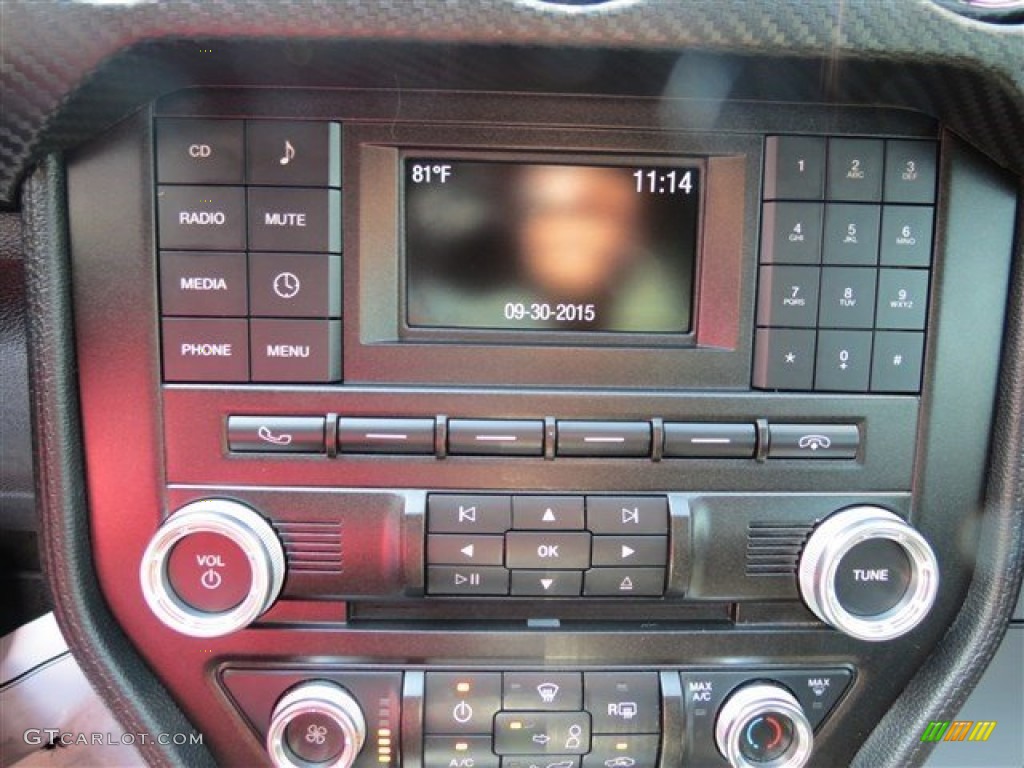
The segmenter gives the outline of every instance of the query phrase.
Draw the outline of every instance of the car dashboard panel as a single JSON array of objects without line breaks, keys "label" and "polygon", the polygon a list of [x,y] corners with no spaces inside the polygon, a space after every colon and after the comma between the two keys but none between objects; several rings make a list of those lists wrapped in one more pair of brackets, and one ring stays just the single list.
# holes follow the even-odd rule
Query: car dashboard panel
[{"label": "car dashboard panel", "polygon": [[[72,386],[80,413],[83,500],[63,531],[87,532],[79,547],[117,634],[102,643],[142,669],[124,691],[142,723],[163,717],[133,700],[153,689],[203,737],[203,755],[221,764],[549,768],[870,764],[884,729],[917,727],[907,696],[971,618],[960,612],[986,588],[982,558],[1019,537],[1020,511],[999,501],[1015,471],[1011,324],[1019,294],[1013,282],[1022,155],[1007,138],[1024,96],[1003,79],[1001,109],[954,109],[958,88],[998,80],[952,55],[933,67],[920,49],[903,62],[815,45],[816,27],[799,50],[739,50],[686,40],[719,22],[697,6],[680,7],[658,50],[629,50],[630,34],[662,12],[644,3],[584,11],[485,2],[478,15],[505,5],[553,32],[541,42],[474,40],[428,43],[433,14],[419,41],[242,40],[151,41],[107,62],[58,118],[86,133],[29,180],[25,208],[67,225],[33,242],[63,265],[49,277],[65,281],[52,327],[74,358]],[[599,38],[569,51],[554,38],[587,17]],[[37,395],[36,409],[59,413],[61,389],[52,375]],[[99,83],[130,83],[130,67],[144,75],[108,104],[96,106]],[[918,700],[938,710],[963,703],[936,684]],[[933,26],[949,12],[918,3],[906,13]],[[895,759],[920,759],[920,734],[910,734]],[[1000,551],[1012,583],[1020,549]],[[988,610],[1010,614],[1013,600],[989,598]],[[992,56],[1013,34],[989,34]],[[620,42],[607,27],[621,13]]]}]

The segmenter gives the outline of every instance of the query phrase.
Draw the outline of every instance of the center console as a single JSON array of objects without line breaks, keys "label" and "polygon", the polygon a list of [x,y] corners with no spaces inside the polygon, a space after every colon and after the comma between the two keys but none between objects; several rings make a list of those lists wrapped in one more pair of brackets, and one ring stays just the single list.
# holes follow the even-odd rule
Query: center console
[{"label": "center console", "polygon": [[905,111],[725,103],[711,126],[697,104],[550,94],[219,89],[179,91],[124,122],[69,160],[70,228],[94,556],[105,596],[126,632],[221,760],[240,765],[462,768],[593,768],[832,765],[849,761],[862,730],[894,700],[956,613],[972,571],[964,553],[981,499],[1013,232],[1014,188],[990,164],[928,117]]}]

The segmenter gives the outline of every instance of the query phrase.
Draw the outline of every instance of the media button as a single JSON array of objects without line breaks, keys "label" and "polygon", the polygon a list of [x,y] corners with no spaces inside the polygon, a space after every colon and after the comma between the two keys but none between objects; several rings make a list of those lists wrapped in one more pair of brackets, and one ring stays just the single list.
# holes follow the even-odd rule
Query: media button
[{"label": "media button", "polygon": [[336,123],[312,121],[251,120],[246,123],[248,182],[254,185],[274,185],[320,187],[339,187],[341,183],[341,126]]},{"label": "media button", "polygon": [[243,251],[246,247],[245,210],[245,189],[240,187],[192,186],[174,186],[160,185],[157,192],[159,244],[162,249]]},{"label": "media button", "polygon": [[242,184],[244,167],[243,158],[243,122],[236,120],[216,120],[181,118],[162,118],[156,121],[157,177],[161,184]]},{"label": "media button", "polygon": [[246,257],[244,253],[200,252],[174,252],[162,251],[160,257],[161,312],[165,316],[205,316],[210,317],[225,316],[246,317],[248,305],[246,286]]},{"label": "media button", "polygon": [[430,494],[427,502],[428,531],[432,533],[457,533],[470,534],[503,533],[511,527],[511,497],[496,495],[452,495]]},{"label": "media button", "polygon": [[582,675],[578,672],[561,673],[555,672],[505,672],[504,676],[503,695],[503,710],[550,710],[577,711],[582,709],[583,699]]}]

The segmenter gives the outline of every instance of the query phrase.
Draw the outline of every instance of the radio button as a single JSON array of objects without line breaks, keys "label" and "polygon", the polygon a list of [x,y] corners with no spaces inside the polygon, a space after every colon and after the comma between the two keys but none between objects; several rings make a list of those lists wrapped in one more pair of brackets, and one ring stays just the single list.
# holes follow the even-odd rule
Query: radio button
[{"label": "radio button", "polygon": [[242,319],[212,319],[166,318],[162,323],[164,377],[165,381],[198,382],[247,382],[249,378],[248,320]]},{"label": "radio button", "polygon": [[583,595],[590,597],[659,597],[664,594],[665,578],[665,568],[628,568],[616,567],[604,568],[589,569],[585,574]]},{"label": "radio button", "polygon": [[878,263],[880,218],[880,209],[878,205],[862,204],[831,204],[826,205],[823,247],[823,264],[830,264],[860,266],[874,266]]},{"label": "radio button", "polygon": [[594,534],[609,535],[619,534],[634,535],[668,535],[668,506],[666,497],[646,496],[588,496],[586,500],[588,529]]},{"label": "radio button", "polygon": [[871,380],[871,392],[917,393],[920,389],[924,346],[924,333],[915,332],[880,331],[875,333]]},{"label": "radio button", "polygon": [[753,386],[760,389],[777,390],[810,390],[813,382],[816,334],[814,330],[776,329],[757,329],[756,334]]},{"label": "radio button", "polygon": [[389,419],[340,417],[338,421],[338,450],[344,454],[407,454],[432,455],[435,451],[435,422],[431,419]]},{"label": "radio button", "polygon": [[208,120],[169,118],[162,118],[156,122],[157,176],[161,184],[243,184],[243,122],[234,120]]},{"label": "radio button", "polygon": [[763,207],[761,257],[761,263],[802,264],[817,265],[821,260],[823,208],[821,203],[780,202],[776,203],[765,203]]},{"label": "radio button", "polygon": [[492,734],[492,721],[501,708],[502,673],[467,673],[431,672],[425,673],[424,732],[429,735],[440,734]]},{"label": "radio button", "polygon": [[581,530],[585,528],[584,500],[583,496],[514,496],[512,500],[513,528],[519,530]]},{"label": "radio button", "polygon": [[818,326],[824,328],[863,328],[870,329],[873,325],[875,305],[875,294],[877,274],[875,269],[836,267],[825,267],[822,271],[821,291]]},{"label": "radio button", "polygon": [[228,417],[227,433],[229,450],[236,452],[275,452],[321,454],[325,453],[325,419],[321,417],[245,416],[233,416]]},{"label": "radio button", "polygon": [[875,202],[880,201],[882,188],[884,144],[881,139],[862,139],[834,138],[829,140],[828,150],[827,197],[831,200],[842,200]]},{"label": "radio button", "polygon": [[424,738],[424,749],[423,768],[451,768],[455,766],[469,768],[500,768],[500,758],[491,751],[491,736],[449,736],[429,735]]},{"label": "radio button", "polygon": [[879,279],[877,301],[876,328],[881,329],[924,330],[927,313],[927,301],[929,274],[927,270],[900,269],[882,269],[879,273]]},{"label": "radio button", "polygon": [[336,190],[293,188],[250,187],[248,191],[248,217],[249,249],[253,251],[315,252],[340,253],[342,229],[340,192]]},{"label": "radio button", "polygon": [[868,388],[870,370],[872,335],[871,331],[820,331],[818,335],[815,391],[867,392]]},{"label": "radio button", "polygon": [[247,313],[246,266],[246,255],[242,253],[204,252],[171,252],[165,251],[160,253],[160,277],[161,309],[163,316],[245,317]]},{"label": "radio button", "polygon": [[505,672],[504,676],[503,695],[503,709],[508,710],[545,710],[578,711],[583,708],[583,691],[582,676],[579,672],[561,673],[529,672]]},{"label": "radio button", "polygon": [[752,458],[755,452],[756,442],[756,431],[754,425],[750,424],[676,423],[665,423],[664,428],[664,441],[663,456],[670,458]]},{"label": "radio button", "polygon": [[886,202],[918,203],[927,204],[934,202],[936,182],[936,143],[929,141],[901,140],[888,140],[886,146],[884,197]]},{"label": "radio button", "polygon": [[334,254],[290,254],[254,253],[249,256],[249,279],[250,311],[253,316],[281,317],[336,318],[341,315],[341,256]]},{"label": "radio button", "polygon": [[651,426],[649,422],[581,421],[570,421],[558,420],[556,456],[585,457],[648,457],[651,453]]},{"label": "radio button", "polygon": [[457,595],[462,596],[505,595],[509,594],[509,571],[501,567],[450,566],[431,565],[427,566],[427,592],[432,595]]},{"label": "radio button", "polygon": [[255,185],[280,185],[322,187],[337,187],[341,185],[341,163],[340,159],[341,127],[336,123],[305,121],[251,120],[246,123],[248,182]]},{"label": "radio button", "polygon": [[589,533],[510,532],[505,536],[506,564],[508,568],[543,569],[586,569],[590,564],[591,537]]},{"label": "radio button", "polygon": [[583,757],[583,768],[611,768],[631,766],[657,766],[661,736],[651,735],[617,734],[619,735],[596,735],[592,736],[591,752]]},{"label": "radio button", "polygon": [[544,422],[539,420],[496,420],[450,419],[448,423],[448,453],[455,455],[543,456]]},{"label": "radio button", "polygon": [[[586,712],[564,712],[526,711],[522,712],[499,712],[494,721],[494,751],[501,755],[545,755],[546,764],[552,761],[553,756],[586,754],[590,749],[591,737],[591,715]],[[535,761],[528,761],[522,765],[532,765]]]},{"label": "radio button", "polygon": [[336,320],[285,320],[253,319],[250,324],[251,346],[251,372],[253,382],[285,382],[308,383],[331,382],[341,379],[341,323]]},{"label": "radio button", "polygon": [[931,263],[931,251],[934,213],[931,206],[896,206],[888,205],[883,209],[880,260],[882,266],[929,267]]},{"label": "radio button", "polygon": [[504,539],[500,536],[465,536],[430,534],[427,538],[427,563],[431,565],[503,565]]},{"label": "radio button", "polygon": [[657,672],[585,672],[584,677],[585,707],[593,716],[593,733],[598,734],[659,734],[661,730],[660,695],[659,678]]},{"label": "radio button", "polygon": [[668,539],[664,536],[595,536],[592,543],[592,561],[594,566],[666,566],[668,558]]},{"label": "radio button", "polygon": [[523,597],[577,597],[582,594],[583,575],[582,571],[553,570],[513,570],[511,574],[511,595]]},{"label": "radio button", "polygon": [[860,442],[860,434],[857,425],[827,424],[769,424],[768,459],[852,459],[856,458]]},{"label": "radio button", "polygon": [[765,174],[764,199],[798,199],[813,200],[822,198],[824,188],[826,143],[823,137],[774,136],[766,138],[765,153]]},{"label": "radio button", "polygon": [[159,236],[159,244],[162,249],[243,251],[246,247],[245,210],[245,189],[240,187],[196,186],[171,186],[161,185],[157,191]]},{"label": "radio button", "polygon": [[431,494],[428,498],[428,531],[432,533],[460,533],[469,534],[503,533],[511,527],[511,497],[495,495],[445,495]]},{"label": "radio button", "polygon": [[787,266],[768,266],[760,268],[759,277],[757,319],[757,326],[815,327],[817,318],[820,271],[819,267]]}]

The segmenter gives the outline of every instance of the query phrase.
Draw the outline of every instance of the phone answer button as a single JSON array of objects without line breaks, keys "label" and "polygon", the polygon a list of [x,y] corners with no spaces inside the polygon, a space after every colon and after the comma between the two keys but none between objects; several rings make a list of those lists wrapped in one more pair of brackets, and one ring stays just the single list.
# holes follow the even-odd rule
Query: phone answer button
[{"label": "phone answer button", "polygon": [[257,416],[233,416],[228,417],[228,445],[231,452],[250,452],[325,453],[325,417]]}]

